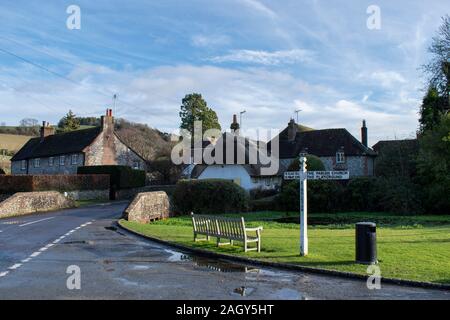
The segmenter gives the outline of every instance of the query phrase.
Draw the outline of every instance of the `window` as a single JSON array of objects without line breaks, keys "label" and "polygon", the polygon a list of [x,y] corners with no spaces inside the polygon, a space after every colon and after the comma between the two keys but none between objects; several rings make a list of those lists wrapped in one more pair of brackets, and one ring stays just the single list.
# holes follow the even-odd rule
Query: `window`
[{"label": "window", "polygon": [[49,161],[49,166],[53,166],[54,164],[54,157],[49,157],[48,163]]},{"label": "window", "polygon": [[59,161],[60,166],[64,166],[65,164],[65,156],[60,156]]},{"label": "window", "polygon": [[36,158],[35,160],[34,158],[34,166],[35,168],[39,168],[40,166],[40,158]]},{"label": "window", "polygon": [[134,161],[133,164],[133,169],[139,169],[140,167],[139,161]]},{"label": "window", "polygon": [[71,156],[71,163],[72,165],[76,165],[78,162],[78,156],[79,155],[75,154]]},{"label": "window", "polygon": [[343,151],[338,151],[336,154],[336,163],[339,164],[345,163],[345,155]]},{"label": "window", "polygon": [[26,160],[22,160],[21,163],[21,170],[26,170],[26,164],[27,164]]}]

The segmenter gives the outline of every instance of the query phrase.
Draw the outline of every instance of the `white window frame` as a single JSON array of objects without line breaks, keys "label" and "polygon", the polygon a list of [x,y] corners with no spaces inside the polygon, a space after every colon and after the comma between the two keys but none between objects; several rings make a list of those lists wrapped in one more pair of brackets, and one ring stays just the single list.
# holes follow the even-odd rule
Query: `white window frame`
[{"label": "white window frame", "polygon": [[50,167],[54,166],[54,157],[49,157],[49,158],[48,162]]},{"label": "white window frame", "polygon": [[35,168],[39,168],[40,166],[40,158],[35,158],[33,162],[34,162],[34,166]]},{"label": "white window frame", "polygon": [[336,163],[339,164],[345,163],[346,159],[345,157],[345,153],[342,151],[338,151],[336,154]]},{"label": "white window frame", "polygon": [[21,163],[21,170],[26,170],[27,162],[27,160],[22,160]]},{"label": "white window frame", "polygon": [[71,156],[71,164],[73,165],[77,165],[78,163],[78,154],[74,154],[72,155]]},{"label": "white window frame", "polygon": [[61,166],[65,166],[65,156],[63,155],[59,157],[59,165]]}]

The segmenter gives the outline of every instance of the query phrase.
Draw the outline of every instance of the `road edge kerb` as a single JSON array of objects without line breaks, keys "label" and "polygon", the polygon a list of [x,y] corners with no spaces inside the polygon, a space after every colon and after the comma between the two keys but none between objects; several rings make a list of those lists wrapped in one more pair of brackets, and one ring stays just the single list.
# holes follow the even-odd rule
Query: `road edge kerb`
[{"label": "road edge kerb", "polygon": [[[354,279],[367,281],[369,276],[353,273],[341,271],[309,267],[285,263],[272,262],[230,255],[228,254],[218,253],[207,250],[195,248],[171,242],[143,234],[128,228],[120,223],[120,219],[115,222],[120,228],[137,236],[184,251],[192,253],[209,258],[219,258],[233,262],[244,263],[256,266],[275,268],[292,271],[299,271],[314,274],[320,274],[344,278]],[[435,283],[382,277],[382,283],[392,284],[412,287],[416,287],[428,289],[435,289],[449,291],[450,289],[450,285]]]}]

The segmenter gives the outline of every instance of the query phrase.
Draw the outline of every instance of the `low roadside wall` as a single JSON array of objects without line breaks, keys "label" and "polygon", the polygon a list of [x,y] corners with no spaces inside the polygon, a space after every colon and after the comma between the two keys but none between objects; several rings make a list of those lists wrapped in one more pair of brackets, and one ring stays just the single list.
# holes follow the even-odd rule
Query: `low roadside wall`
[{"label": "low roadside wall", "polygon": [[65,197],[60,193],[55,191],[47,191],[45,192],[21,192],[17,193],[0,203],[0,218],[24,215],[33,213],[58,210],[75,207],[74,201]]},{"label": "low roadside wall", "polygon": [[169,218],[170,214],[170,205],[169,198],[165,192],[161,191],[151,192],[139,193],[123,213],[123,218],[133,222],[146,223],[156,220]]}]

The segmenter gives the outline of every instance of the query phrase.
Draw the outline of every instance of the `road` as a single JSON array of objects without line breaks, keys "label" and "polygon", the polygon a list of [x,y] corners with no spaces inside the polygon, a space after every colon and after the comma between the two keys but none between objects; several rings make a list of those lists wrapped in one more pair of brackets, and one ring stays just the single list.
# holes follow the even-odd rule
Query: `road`
[{"label": "road", "polygon": [[[178,252],[166,246],[142,239],[119,229],[115,228],[115,222],[125,207],[126,203],[113,203],[16,218],[0,219],[0,299],[225,299],[450,299],[450,292],[382,284],[381,290],[368,290],[364,281],[346,279],[305,273],[281,271],[269,268],[260,268],[207,259]],[[67,273],[69,266],[78,266],[80,273],[80,289],[68,289],[66,282],[73,283],[73,273]]]}]

